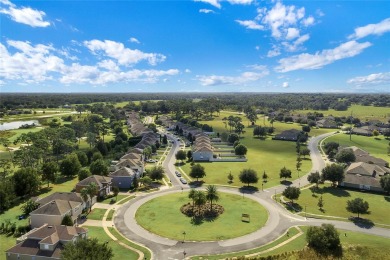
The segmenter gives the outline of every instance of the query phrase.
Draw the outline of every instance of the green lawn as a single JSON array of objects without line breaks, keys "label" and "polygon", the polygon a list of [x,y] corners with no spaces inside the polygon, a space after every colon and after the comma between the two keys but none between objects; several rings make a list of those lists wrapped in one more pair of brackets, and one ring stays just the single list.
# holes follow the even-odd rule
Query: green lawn
[{"label": "green lawn", "polygon": [[134,198],[136,196],[131,196],[127,197],[126,199],[124,199],[121,201],[117,200],[120,201],[116,204],[120,205],[125,203]]},{"label": "green lawn", "polygon": [[369,137],[356,135],[352,135],[352,140],[349,140],[349,134],[337,134],[328,138],[323,142],[336,142],[343,146],[356,146],[368,152],[373,156],[383,159],[390,162],[390,157],[387,153],[387,148],[389,144],[389,140],[385,139],[383,135],[376,137]]},{"label": "green lawn", "polygon": [[115,241],[112,240],[105,232],[103,228],[99,227],[85,226],[88,230],[88,237],[92,238],[96,238],[101,242],[108,242],[108,244],[112,249],[114,255],[113,259],[115,260],[130,259],[138,259],[139,255],[137,253],[122,246]]},{"label": "green lawn", "polygon": [[190,258],[193,259],[199,260],[203,259],[212,260],[222,259],[226,259],[232,257],[236,257],[248,255],[258,253],[269,249],[276,246],[281,243],[289,239],[295,235],[299,233],[298,229],[294,227],[288,230],[289,236],[286,235],[288,234],[285,234],[272,242],[262,246],[252,249],[238,252],[223,254],[217,255],[197,256]]},{"label": "green lawn", "polygon": [[[324,114],[324,116],[331,116],[329,115],[340,117],[344,116],[346,117],[350,116],[352,111],[352,113],[353,117],[357,117],[358,118],[363,122],[367,121],[368,120],[380,120],[384,122],[388,122],[387,121],[390,117],[390,112],[389,108],[383,107],[365,106],[353,104],[345,111],[336,111],[332,109],[326,110],[316,110],[316,111]],[[292,113],[297,114],[305,115],[309,112],[313,112],[314,111],[306,110],[297,110]]]},{"label": "green lawn", "polygon": [[[217,203],[224,206],[225,212],[214,220],[210,221],[204,220],[201,224],[191,223],[191,219],[180,212],[181,206],[191,201],[188,197],[188,192],[178,193],[168,195],[154,199],[142,205],[136,213],[136,221],[143,227],[149,231],[171,239],[182,240],[184,230],[186,233],[186,239],[191,241],[220,240],[241,236],[256,231],[265,224],[268,218],[268,213],[262,206],[253,200],[236,195],[224,193],[220,193],[220,201]],[[248,213],[251,217],[250,223],[241,221],[241,214]]]},{"label": "green lawn", "polygon": [[125,244],[141,251],[144,253],[144,259],[147,260],[151,259],[151,253],[148,249],[144,247],[134,243],[130,241],[121,235],[115,228],[110,227],[108,228],[111,233],[112,234],[121,242]]},{"label": "green lawn", "polygon": [[[390,211],[390,197],[388,196],[381,195],[350,190],[346,190],[338,188],[329,187],[330,184],[320,185],[320,190],[316,194],[317,197],[313,197],[310,189],[302,190],[299,199],[296,201],[303,209],[306,204],[307,213],[335,216],[347,218],[356,214],[350,213],[346,210],[347,201],[356,198],[361,198],[369,203],[369,208],[370,214],[361,215],[361,217],[366,218],[376,223],[385,224],[390,225],[390,218],[387,216]],[[317,205],[318,199],[321,194],[322,194],[324,202],[324,212],[320,211]],[[336,207],[333,205],[339,205]]]},{"label": "green lawn", "polygon": [[[205,168],[206,172],[206,176],[203,180],[209,184],[217,184],[228,185],[227,175],[231,172],[234,177],[233,186],[242,186],[238,178],[240,171],[246,168],[251,168],[256,170],[260,178],[264,171],[269,177],[268,182],[264,184],[264,189],[280,184],[279,173],[281,168],[286,167],[293,172],[293,179],[299,178],[296,169],[296,142],[272,140],[270,135],[264,140],[253,137],[253,128],[248,126],[248,120],[242,116],[243,123],[246,127],[242,138],[240,142],[248,148],[247,158],[248,162],[223,162],[201,163]],[[216,117],[210,121],[201,121],[201,123],[206,123],[213,126],[215,132],[228,132],[230,128],[226,128],[221,119],[233,114],[237,115],[237,113],[223,111],[218,118]],[[291,124],[276,122],[274,124],[276,134],[292,128],[297,129],[302,129],[301,125],[297,124]],[[305,160],[302,161],[301,172],[302,176],[311,170],[311,162],[308,156]],[[328,129],[314,129],[309,133],[312,135],[318,135],[324,133],[335,131]],[[190,172],[190,165],[187,164],[181,167],[187,174]],[[263,125],[265,121],[261,117],[256,123]],[[256,187],[261,188],[261,182],[260,180]],[[269,121],[265,120],[266,126],[270,126]]]},{"label": "green lawn", "polygon": [[109,212],[106,219],[107,221],[111,221],[113,218],[113,216],[115,212],[115,210],[109,210]]},{"label": "green lawn", "polygon": [[107,210],[107,209],[94,208],[88,215],[87,217],[88,219],[97,220],[102,220],[104,215]]},{"label": "green lawn", "polygon": [[6,255],[4,251],[7,250],[13,246],[16,245],[16,238],[12,236],[8,236],[1,234],[0,235],[0,260],[4,260],[6,259]]},{"label": "green lawn", "polygon": [[111,196],[107,196],[104,200],[100,201],[98,201],[98,203],[109,204],[111,204],[111,200],[113,199],[115,204],[116,202],[121,200],[122,199],[127,197],[130,195],[118,195],[117,197]]}]

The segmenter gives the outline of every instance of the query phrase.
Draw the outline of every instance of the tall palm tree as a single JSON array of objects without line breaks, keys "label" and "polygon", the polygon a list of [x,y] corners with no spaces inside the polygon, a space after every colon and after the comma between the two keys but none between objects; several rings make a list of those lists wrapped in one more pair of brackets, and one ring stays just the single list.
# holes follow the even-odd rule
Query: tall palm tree
[{"label": "tall palm tree", "polygon": [[200,212],[201,206],[205,204],[206,202],[206,197],[204,193],[205,192],[200,191],[196,191],[195,195],[195,199],[194,200],[196,206],[197,204],[198,208],[198,215],[200,215]]},{"label": "tall palm tree", "polygon": [[94,183],[90,183],[88,187],[87,188],[88,194],[91,200],[90,209],[91,212],[92,204],[92,198],[97,195],[98,191],[98,188],[96,184]]},{"label": "tall palm tree", "polygon": [[80,193],[82,198],[85,203],[87,203],[89,198],[88,190],[87,188],[83,188]]},{"label": "tall palm tree", "polygon": [[214,185],[209,185],[206,190],[206,198],[209,202],[210,200],[210,211],[212,211],[212,205],[213,201],[217,202],[219,200],[219,196],[217,191],[217,187]]},{"label": "tall palm tree", "polygon": [[188,197],[188,198],[192,199],[192,208],[194,212],[194,204],[196,192],[196,190],[192,188],[189,192]]}]

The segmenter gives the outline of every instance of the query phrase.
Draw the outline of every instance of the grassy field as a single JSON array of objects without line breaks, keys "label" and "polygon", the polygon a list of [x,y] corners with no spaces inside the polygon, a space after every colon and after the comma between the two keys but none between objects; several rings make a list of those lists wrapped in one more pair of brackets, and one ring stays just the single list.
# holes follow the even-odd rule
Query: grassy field
[{"label": "grassy field", "polygon": [[[345,111],[336,111],[332,109],[326,110],[316,110],[316,111],[324,114],[324,116],[331,116],[329,115],[340,117],[344,116],[346,117],[350,116],[352,111],[353,117],[357,117],[363,122],[370,120],[379,120],[383,122],[387,122],[390,117],[390,109],[385,107],[364,106],[360,105],[352,105]],[[309,112],[314,112],[309,110],[296,110],[292,113],[297,114],[305,115]]]},{"label": "grassy field", "polygon": [[116,204],[120,205],[125,203],[129,201],[135,197],[136,196],[131,196],[127,197],[127,198],[123,200]]},{"label": "grassy field", "polygon": [[[383,256],[390,253],[389,244],[390,240],[379,236],[365,234],[357,232],[338,230],[340,234],[340,240],[344,250],[343,251],[345,259],[384,259]],[[302,225],[301,229],[305,233],[284,245],[271,251],[257,255],[260,257],[265,257],[304,249],[306,245],[306,232],[308,227]],[[258,249],[243,251],[235,253],[220,255],[197,257],[193,257],[190,259],[206,259],[210,260],[215,259],[231,259],[231,258],[250,254],[266,250],[286,240],[288,240],[283,237],[267,245],[258,248]],[[352,257],[350,251],[346,251],[352,247],[368,247],[365,251],[366,255],[359,255],[359,252],[352,252]],[[294,235],[292,232],[293,228],[289,229],[290,237]],[[376,258],[378,252],[381,252],[381,258]],[[290,259],[296,259],[295,257]]]},{"label": "grassy field", "polygon": [[127,195],[117,195],[117,197],[111,196],[112,195],[108,196],[103,200],[97,202],[100,203],[107,204],[111,204],[111,203],[112,198],[115,204],[117,201],[121,201],[120,200],[125,198],[129,196]]},{"label": "grassy field", "polygon": [[373,137],[360,136],[356,135],[352,135],[352,139],[350,142],[348,134],[337,134],[328,138],[323,142],[336,142],[343,146],[356,146],[368,152],[373,156],[383,159],[390,162],[390,157],[387,153],[387,148],[389,144],[389,140],[385,139],[383,136]]},{"label": "grassy field", "polygon": [[128,259],[138,259],[139,255],[134,251],[128,249],[122,246],[115,241],[112,240],[105,232],[103,228],[99,227],[85,226],[88,230],[88,237],[92,238],[96,238],[101,242],[108,242],[108,244],[112,249],[114,255],[113,259],[115,260]]},{"label": "grassy field", "polygon": [[[188,197],[188,192],[183,193],[177,193],[157,198],[150,201],[142,205],[136,213],[136,221],[143,227],[149,231],[171,239],[182,240],[184,230],[186,233],[186,240],[193,241],[200,241],[221,240],[241,236],[256,231],[265,224],[268,218],[268,214],[266,210],[255,201],[236,195],[220,193],[220,201],[217,203],[224,206],[225,212],[214,220],[210,221],[205,220],[200,223],[192,223],[191,219],[180,212],[180,207],[185,204],[191,201]],[[241,221],[241,213],[250,213],[251,219],[250,223]]]},{"label": "grassy field", "polygon": [[[248,152],[246,156],[248,160],[247,162],[223,162],[201,163],[205,168],[206,172],[206,176],[203,180],[209,184],[219,184],[228,185],[227,175],[231,172],[234,177],[233,186],[242,186],[238,178],[240,171],[246,168],[252,168],[258,172],[259,178],[265,172],[269,177],[268,182],[264,184],[264,189],[280,184],[279,173],[281,168],[286,167],[292,171],[293,179],[299,178],[296,169],[296,159],[295,142],[272,140],[271,135],[264,139],[260,139],[253,137],[253,128],[248,126],[248,120],[242,116],[243,124],[246,126],[245,131],[240,142],[248,148]],[[229,131],[223,123],[222,118],[232,115],[239,116],[236,112],[228,112],[224,111],[217,117],[210,121],[200,121],[204,123],[211,125],[215,131],[220,133]],[[289,129],[301,129],[302,125],[276,122],[274,124],[276,134]],[[307,158],[302,161],[301,174],[309,172],[311,168],[311,161]],[[317,135],[329,132],[336,131],[327,129],[314,129],[309,133],[312,135]],[[182,168],[186,173],[190,173],[190,165],[186,164]],[[263,125],[264,121],[261,117],[256,123]],[[261,181],[256,186],[261,189]],[[265,125],[270,126],[269,122],[265,120]]]},{"label": "grassy field", "polygon": [[1,234],[0,235],[0,260],[4,260],[6,259],[6,255],[4,251],[7,250],[13,246],[16,245],[16,238],[12,236],[8,236]]},{"label": "grassy field", "polygon": [[[348,212],[346,208],[347,201],[356,198],[361,198],[369,203],[369,208],[370,214],[361,215],[362,218],[365,218],[377,223],[390,225],[390,218],[387,216],[390,211],[390,197],[382,195],[375,194],[337,188],[329,187],[329,183],[324,185],[320,185],[320,189],[313,196],[310,189],[303,189],[299,198],[296,202],[303,208],[306,206],[307,213],[335,216],[346,218],[351,216],[355,216],[355,214]],[[324,202],[324,212],[320,211],[317,205],[319,197],[322,195]],[[335,205],[340,205],[337,207],[333,206]]]}]

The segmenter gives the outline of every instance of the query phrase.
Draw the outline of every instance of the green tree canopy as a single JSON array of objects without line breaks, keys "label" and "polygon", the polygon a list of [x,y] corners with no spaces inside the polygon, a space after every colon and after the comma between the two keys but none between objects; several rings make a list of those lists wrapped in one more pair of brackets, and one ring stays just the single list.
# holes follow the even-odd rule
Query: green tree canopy
[{"label": "green tree canopy", "polygon": [[291,178],[291,170],[290,170],[285,167],[283,167],[280,171],[279,176],[281,177],[279,178],[284,178],[286,181],[286,178]]},{"label": "green tree canopy", "polygon": [[148,170],[147,171],[147,175],[153,180],[159,180],[163,179],[164,173],[164,168],[161,166],[157,166],[152,168]]},{"label": "green tree canopy", "polygon": [[207,175],[206,174],[205,170],[203,166],[199,164],[196,164],[191,167],[190,175],[192,178],[196,178],[198,182],[199,178],[202,178]]},{"label": "green tree canopy", "polygon": [[217,192],[217,187],[214,185],[208,185],[206,189],[206,198],[209,202],[210,200],[210,211],[212,211],[212,205],[213,201],[218,202],[219,198],[218,191]]},{"label": "green tree canopy", "polygon": [[330,164],[332,165],[327,165],[322,171],[322,176],[321,176],[323,180],[327,180],[332,182],[333,186],[336,186],[337,181],[338,182],[342,182],[344,179],[344,168],[342,165],[336,164]]},{"label": "green tree canopy", "polygon": [[320,173],[317,170],[316,172],[312,172],[308,175],[307,179],[310,183],[315,184],[318,189],[318,185],[321,179]]},{"label": "green tree canopy", "polygon": [[114,255],[111,248],[109,247],[107,243],[99,243],[98,238],[91,238],[93,239],[87,238],[89,239],[79,239],[73,243],[72,242],[66,243],[64,248],[61,253],[61,259],[66,260],[82,260],[86,259],[103,260],[111,260]]},{"label": "green tree canopy", "polygon": [[78,180],[81,181],[90,176],[91,176],[91,174],[89,170],[85,168],[84,168],[80,170],[78,174]]},{"label": "green tree canopy", "polygon": [[307,231],[306,235],[306,239],[308,246],[312,248],[319,253],[323,254],[332,253],[337,253],[341,248],[339,234],[333,225],[329,224],[322,224],[321,227],[310,226]]},{"label": "green tree canopy", "polygon": [[74,224],[71,216],[69,215],[65,215],[62,220],[61,225],[69,226],[73,226]]},{"label": "green tree canopy", "polygon": [[247,147],[241,144],[238,144],[235,148],[235,154],[241,157],[245,155],[246,155],[247,151]]},{"label": "green tree canopy", "polygon": [[39,176],[37,172],[34,168],[28,167],[26,168],[22,168],[15,172],[13,176],[14,189],[17,196],[33,195],[33,194],[37,193],[40,187],[40,180]]},{"label": "green tree canopy", "polygon": [[60,163],[60,172],[65,176],[72,176],[77,175],[80,169],[81,169],[81,165],[76,154],[72,153],[72,154],[67,155],[65,159]]},{"label": "green tree canopy", "polygon": [[55,174],[59,171],[59,167],[57,163],[53,161],[49,161],[51,162],[47,162],[42,165],[42,181],[47,181],[47,184],[49,188],[49,186],[50,182],[54,183],[56,178]]},{"label": "green tree canopy", "polygon": [[187,156],[185,151],[183,150],[179,150],[176,154],[175,156],[176,160],[180,160],[182,162],[184,160],[186,160]]},{"label": "green tree canopy", "polygon": [[349,212],[358,214],[358,219],[360,215],[360,214],[364,214],[368,213],[369,205],[367,201],[363,201],[363,199],[359,198],[355,198],[355,199],[347,201],[347,206],[346,208]]},{"label": "green tree canopy", "polygon": [[33,211],[37,209],[39,207],[39,203],[36,202],[30,199],[31,200],[29,200],[22,206],[22,210],[24,215],[27,216]]},{"label": "green tree canopy", "polygon": [[388,174],[383,176],[382,176],[380,180],[380,184],[382,188],[383,188],[385,192],[390,193],[390,174]]},{"label": "green tree canopy", "polygon": [[299,198],[300,194],[301,193],[299,188],[291,186],[287,187],[286,188],[283,192],[282,195],[289,199],[293,204],[293,201]]},{"label": "green tree canopy", "polygon": [[240,172],[239,177],[240,181],[243,183],[247,184],[247,186],[248,186],[253,183],[257,183],[259,178],[258,179],[257,172],[255,170],[251,169],[244,169]]},{"label": "green tree canopy", "polygon": [[335,159],[340,163],[350,163],[355,161],[356,159],[354,152],[353,153],[352,149],[342,149],[335,155]]},{"label": "green tree canopy", "polygon": [[105,161],[103,159],[99,159],[93,162],[92,162],[89,168],[92,175],[98,175],[107,176],[108,174],[108,168]]}]

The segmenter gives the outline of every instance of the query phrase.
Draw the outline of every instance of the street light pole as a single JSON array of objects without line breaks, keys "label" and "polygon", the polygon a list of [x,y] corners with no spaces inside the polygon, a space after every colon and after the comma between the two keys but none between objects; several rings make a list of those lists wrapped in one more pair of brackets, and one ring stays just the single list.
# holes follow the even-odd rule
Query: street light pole
[{"label": "street light pole", "polygon": [[183,242],[182,243],[186,242],[185,241],[186,232],[184,230],[182,234],[183,234]]}]

